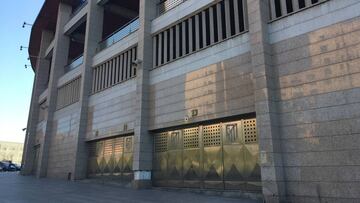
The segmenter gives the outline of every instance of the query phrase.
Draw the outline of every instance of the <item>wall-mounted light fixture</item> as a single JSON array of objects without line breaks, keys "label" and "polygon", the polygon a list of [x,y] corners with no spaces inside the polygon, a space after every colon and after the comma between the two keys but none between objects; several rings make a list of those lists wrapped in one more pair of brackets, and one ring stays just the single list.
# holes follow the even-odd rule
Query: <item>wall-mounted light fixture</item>
[{"label": "wall-mounted light fixture", "polygon": [[22,26],[22,28],[25,28],[25,26],[29,26],[32,27],[34,25],[32,24],[31,24],[24,22]]},{"label": "wall-mounted light fixture", "polygon": [[27,49],[29,47],[21,46],[20,47],[20,51],[24,50],[22,49]]}]

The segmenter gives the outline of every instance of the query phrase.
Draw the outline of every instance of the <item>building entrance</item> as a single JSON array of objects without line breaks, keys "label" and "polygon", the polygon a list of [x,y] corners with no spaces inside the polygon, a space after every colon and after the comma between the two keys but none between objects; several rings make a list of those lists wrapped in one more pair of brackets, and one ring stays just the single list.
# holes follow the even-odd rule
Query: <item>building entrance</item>
[{"label": "building entrance", "polygon": [[133,160],[133,136],[128,136],[126,137],[121,137],[103,140],[90,143],[89,144],[88,172],[88,177],[92,178],[101,177],[118,178],[125,181],[131,181],[133,178],[133,172],[132,168]]},{"label": "building entrance", "polygon": [[154,186],[167,187],[181,187],[196,188],[219,189],[238,189],[246,191],[261,191],[261,179],[259,159],[259,148],[256,127],[256,119],[249,119],[231,122],[208,125],[203,125],[192,128],[188,128],[160,133],[156,134],[154,140],[153,181]]}]

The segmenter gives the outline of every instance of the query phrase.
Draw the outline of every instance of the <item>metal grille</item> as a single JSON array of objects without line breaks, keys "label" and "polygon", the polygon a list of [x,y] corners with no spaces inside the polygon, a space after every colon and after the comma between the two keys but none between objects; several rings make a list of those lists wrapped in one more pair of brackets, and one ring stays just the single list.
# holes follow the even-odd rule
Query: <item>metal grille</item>
[{"label": "metal grille", "polygon": [[295,12],[297,12],[313,6],[327,1],[329,0],[268,0],[270,1],[270,5],[271,19],[274,20],[282,17],[287,16]]},{"label": "metal grille", "polygon": [[[158,67],[171,62],[177,59],[211,46],[216,43],[221,42],[246,31],[248,26],[247,15],[247,1],[243,0],[218,0],[194,14],[163,30],[153,37],[153,67]],[[183,1],[169,0],[159,4],[163,7],[169,6],[170,8]]]},{"label": "metal grille", "polygon": [[204,126],[203,131],[203,137],[204,147],[219,146],[221,145],[221,131],[220,124],[218,124],[216,125]]},{"label": "metal grille", "polygon": [[111,155],[113,150],[113,141],[115,140],[111,139],[109,140],[105,140],[104,143],[104,153],[105,157],[107,155]]},{"label": "metal grille", "polygon": [[136,67],[133,63],[137,58],[137,47],[133,47],[116,56],[93,68],[92,89],[92,93],[94,94],[101,91],[133,78],[136,77],[136,71],[137,73]]},{"label": "metal grille", "polygon": [[245,144],[252,143],[256,143],[257,141],[256,123],[256,119],[250,119],[248,120],[244,120],[243,123],[244,136],[245,140]]},{"label": "metal grille", "polygon": [[57,97],[57,110],[58,110],[74,103],[78,102],[80,97],[80,89],[81,77],[79,77],[58,88]]},{"label": "metal grille", "polygon": [[168,138],[168,134],[167,132],[165,133],[160,133],[159,135],[155,136],[155,152],[163,152],[167,151]]},{"label": "metal grille", "polygon": [[120,137],[122,138],[116,138],[114,142],[114,153],[121,153],[123,152],[124,138]]},{"label": "metal grille", "polygon": [[184,129],[184,139],[183,143],[184,149],[194,148],[198,148],[199,146],[199,129],[197,128],[187,128],[189,129]]}]

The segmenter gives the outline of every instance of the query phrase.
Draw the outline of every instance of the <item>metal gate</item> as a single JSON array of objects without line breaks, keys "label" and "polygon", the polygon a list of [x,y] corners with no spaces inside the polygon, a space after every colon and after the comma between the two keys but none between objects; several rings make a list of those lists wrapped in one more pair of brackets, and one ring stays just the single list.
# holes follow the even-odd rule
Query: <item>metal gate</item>
[{"label": "metal gate", "polygon": [[204,188],[213,189],[238,189],[246,191],[261,191],[261,178],[259,160],[259,149],[256,128],[256,119],[249,119],[232,122],[221,123],[160,133],[155,135],[154,144],[153,182],[155,186],[178,187]]},{"label": "metal gate", "polygon": [[133,178],[132,163],[133,165],[133,136],[129,136],[127,137],[121,137],[103,140],[90,143],[89,144],[88,172],[88,176],[93,178],[96,177],[105,177],[118,178],[124,181],[131,181]]}]

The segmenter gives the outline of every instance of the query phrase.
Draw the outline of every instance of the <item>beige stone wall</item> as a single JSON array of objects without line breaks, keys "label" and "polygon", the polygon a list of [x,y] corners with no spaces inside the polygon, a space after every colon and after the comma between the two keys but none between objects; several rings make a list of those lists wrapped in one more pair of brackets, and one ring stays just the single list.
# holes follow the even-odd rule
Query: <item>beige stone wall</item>
[{"label": "beige stone wall", "polygon": [[54,118],[53,131],[51,135],[50,142],[49,156],[47,172],[47,176],[53,178],[58,178],[67,179],[68,175],[72,170],[74,162],[75,152],[75,140],[78,136],[76,133],[79,127],[79,103],[77,103],[55,112]]},{"label": "beige stone wall", "polygon": [[286,181],[287,195],[294,201],[309,202],[310,200],[351,202],[360,197],[360,135],[360,46],[360,18],[355,18],[276,43],[273,47],[273,62],[279,77],[279,104],[281,133],[282,137],[282,149]]},{"label": "beige stone wall", "polygon": [[90,97],[88,116],[87,127],[87,140],[98,139],[113,136],[126,133],[130,131],[133,131],[134,127],[135,115],[134,116],[135,108],[135,102],[136,97],[135,90],[135,80],[131,80],[121,84],[108,89],[99,93],[95,94]]},{"label": "beige stone wall", "polygon": [[[240,56],[234,57],[202,68],[155,84],[150,86],[150,128],[155,129],[173,126],[200,121],[250,113],[254,112],[254,101],[252,73],[250,59],[250,54],[247,53]],[[197,110],[199,115],[192,117],[192,110]],[[189,120],[185,121],[186,116]]]},{"label": "beige stone wall", "polygon": [[0,141],[0,161],[12,161],[12,162],[17,164],[21,164],[22,157],[23,151],[23,145],[25,145],[21,143],[3,142]]}]

